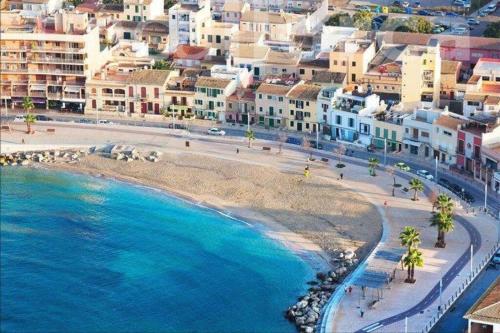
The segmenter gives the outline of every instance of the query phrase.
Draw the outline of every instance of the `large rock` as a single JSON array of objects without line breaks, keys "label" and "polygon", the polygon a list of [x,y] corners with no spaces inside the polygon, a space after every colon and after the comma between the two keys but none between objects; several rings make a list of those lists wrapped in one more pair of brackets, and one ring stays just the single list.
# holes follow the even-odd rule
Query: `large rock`
[{"label": "large rock", "polygon": [[351,250],[347,250],[344,254],[344,258],[349,260],[355,258],[355,252]]}]

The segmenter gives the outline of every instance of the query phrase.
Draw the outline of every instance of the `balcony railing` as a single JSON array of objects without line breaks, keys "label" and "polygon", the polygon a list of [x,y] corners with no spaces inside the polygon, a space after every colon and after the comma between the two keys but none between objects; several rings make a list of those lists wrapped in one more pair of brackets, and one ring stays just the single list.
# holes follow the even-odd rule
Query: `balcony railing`
[{"label": "balcony railing", "polygon": [[19,97],[23,97],[28,96],[28,91],[26,90],[16,90],[12,92],[12,96]]},{"label": "balcony railing", "polygon": [[62,97],[61,94],[62,93],[53,93],[49,92],[48,94],[47,92],[47,98],[52,99],[60,99]]},{"label": "balcony railing", "polygon": [[85,51],[84,49],[80,48],[59,47],[51,46],[32,46],[31,51],[34,52],[49,52],[74,53],[84,53]]},{"label": "balcony railing", "polygon": [[31,91],[29,94],[29,96],[34,97],[46,97],[46,95],[45,91]]},{"label": "balcony railing", "polygon": [[55,57],[33,57],[30,59],[32,63],[58,63],[77,64],[83,64],[85,60],[81,59],[70,59]]}]

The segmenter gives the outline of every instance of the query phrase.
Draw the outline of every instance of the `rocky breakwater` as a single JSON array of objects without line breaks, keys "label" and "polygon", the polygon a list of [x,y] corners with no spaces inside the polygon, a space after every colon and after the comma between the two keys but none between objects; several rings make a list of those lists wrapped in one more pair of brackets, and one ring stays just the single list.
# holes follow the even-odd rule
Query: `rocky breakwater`
[{"label": "rocky breakwater", "polygon": [[297,303],[287,309],[284,316],[290,321],[294,323],[300,333],[312,333],[316,332],[318,322],[322,313],[324,307],[335,290],[339,285],[347,274],[354,268],[358,261],[354,252],[350,251],[335,250],[332,256],[332,270],[328,272],[318,272],[315,280],[308,282],[311,286],[308,290],[307,294],[299,298]]},{"label": "rocky breakwater", "polygon": [[70,163],[76,163],[84,156],[93,152],[94,148],[87,150],[50,150],[36,151],[18,152],[7,154],[0,154],[0,166],[27,166],[33,163],[55,163],[56,161],[60,161]]}]

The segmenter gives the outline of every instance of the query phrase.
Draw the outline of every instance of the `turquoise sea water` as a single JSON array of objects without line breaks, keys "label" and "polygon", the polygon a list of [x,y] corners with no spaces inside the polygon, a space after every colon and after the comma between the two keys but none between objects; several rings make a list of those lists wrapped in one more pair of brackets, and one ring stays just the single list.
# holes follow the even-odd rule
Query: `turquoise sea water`
[{"label": "turquoise sea water", "polygon": [[199,331],[222,332],[294,332],[295,328],[283,318],[283,312],[306,288],[305,282],[313,277],[313,270],[281,245],[267,238],[253,228],[218,214],[156,191],[115,181],[53,171],[22,168],[2,168],[1,173],[1,262],[0,307],[2,332],[187,332]]}]

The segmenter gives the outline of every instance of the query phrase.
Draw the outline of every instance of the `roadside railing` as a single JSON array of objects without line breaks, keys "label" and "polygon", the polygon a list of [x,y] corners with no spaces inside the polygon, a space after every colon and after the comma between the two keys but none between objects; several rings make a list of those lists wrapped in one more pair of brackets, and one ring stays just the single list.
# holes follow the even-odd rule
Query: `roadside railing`
[{"label": "roadside railing", "polygon": [[480,273],[484,268],[485,266],[489,264],[493,255],[495,254],[499,247],[500,243],[497,242],[494,247],[490,250],[480,263],[479,265],[475,267],[471,273],[467,276],[466,280],[462,282],[458,289],[456,289],[452,296],[444,303],[438,313],[431,318],[422,331],[422,333],[428,333],[446,312],[462,294]]}]

